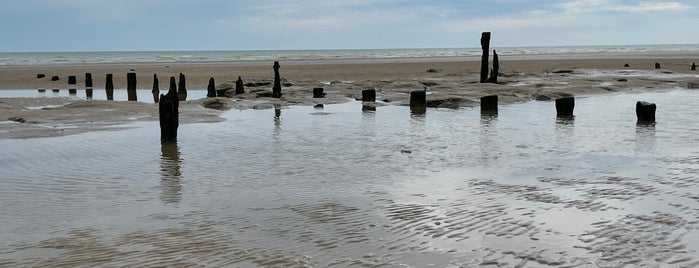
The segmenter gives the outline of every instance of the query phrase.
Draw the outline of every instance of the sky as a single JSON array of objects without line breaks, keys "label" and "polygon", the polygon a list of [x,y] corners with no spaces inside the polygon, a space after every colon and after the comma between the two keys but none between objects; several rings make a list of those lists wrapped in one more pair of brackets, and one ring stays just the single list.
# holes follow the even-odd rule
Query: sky
[{"label": "sky", "polygon": [[224,0],[0,0],[0,52],[72,51],[217,50],[281,50],[330,49],[479,47],[480,32],[492,31],[491,46],[508,47],[531,46],[667,44],[699,44],[699,0],[650,0],[646,1],[624,0],[256,0],[252,1]]}]

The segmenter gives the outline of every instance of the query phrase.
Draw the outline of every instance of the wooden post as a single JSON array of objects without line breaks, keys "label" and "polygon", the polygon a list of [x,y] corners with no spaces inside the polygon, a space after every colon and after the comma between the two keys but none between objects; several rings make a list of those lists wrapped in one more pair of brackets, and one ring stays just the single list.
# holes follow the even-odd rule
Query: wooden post
[{"label": "wooden post", "polygon": [[643,101],[638,101],[636,105],[636,109],[637,121],[638,124],[650,123],[654,123],[655,122],[655,118],[656,106],[654,103],[651,103]]},{"label": "wooden post", "polygon": [[273,88],[272,97],[276,98],[280,98],[282,94],[281,91],[282,90],[281,85],[279,70],[280,66],[278,61],[275,61],[273,66],[274,72],[274,84]]},{"label": "wooden post", "polygon": [[93,97],[93,87],[92,74],[90,73],[85,73],[85,80],[86,94],[86,98],[88,99],[92,99]]},{"label": "wooden post", "polygon": [[136,89],[137,85],[136,74],[137,73],[131,72],[127,74],[127,89],[128,101],[137,101],[137,96]]},{"label": "wooden post", "polygon": [[488,77],[488,82],[493,83],[497,83],[497,81],[499,70],[499,59],[497,54],[495,50],[493,50],[493,68],[491,71],[489,79]]},{"label": "wooden post", "polygon": [[154,99],[154,103],[159,103],[159,81],[156,73],[153,76],[153,81],[152,94]]},{"label": "wooden post", "polygon": [[560,98],[555,100],[557,113],[557,117],[573,117],[574,115],[574,108],[575,104],[574,97],[563,97],[565,98]]},{"label": "wooden post", "polygon": [[113,82],[113,75],[111,74],[106,74],[106,83],[105,88],[106,92],[107,100],[113,100],[113,93],[114,89]]},{"label": "wooden post", "polygon": [[51,81],[59,81],[59,76],[52,76]]},{"label": "wooden post", "polygon": [[480,83],[484,83],[487,82],[489,69],[489,62],[488,64],[489,56],[489,49],[491,33],[489,32],[483,32],[481,38],[482,55],[481,64],[481,68]]},{"label": "wooden post", "polygon": [[69,93],[71,95],[76,95],[77,93],[77,88],[76,83],[77,85],[76,76],[72,75],[68,77]]},{"label": "wooden post", "polygon": [[159,119],[161,131],[161,143],[172,142],[176,142],[177,138],[177,131],[179,124],[179,113],[178,111],[179,101],[175,77],[171,77],[170,80],[169,92],[165,95],[160,94],[159,107]]},{"label": "wooden post", "polygon": [[418,90],[416,91],[411,91],[410,96],[410,109],[412,114],[425,114],[426,112],[426,91],[424,90]]},{"label": "wooden post", "polygon": [[694,71],[696,70],[696,64],[693,62],[691,66],[691,70]]},{"label": "wooden post", "polygon": [[366,90],[362,90],[362,101],[365,102],[375,102],[376,98],[376,90],[374,89],[364,89]]},{"label": "wooden post", "polygon": [[625,68],[629,68],[631,66],[627,63],[625,64],[624,65]]},{"label": "wooden post", "polygon": [[661,69],[661,67],[660,63],[656,62],[655,65],[655,69]]},{"label": "wooden post", "polygon": [[179,80],[178,84],[177,95],[179,99],[179,101],[185,101],[187,97],[186,83],[185,76],[184,74],[180,73],[179,76]]},{"label": "wooden post", "polygon": [[481,102],[480,104],[481,110],[481,114],[498,114],[498,96],[496,95],[492,95],[488,96],[485,96],[480,98]]},{"label": "wooden post", "polygon": [[325,88],[314,88],[313,91],[313,98],[323,98],[325,95],[325,93],[323,93],[324,89]]},{"label": "wooden post", "polygon": [[212,76],[209,80],[207,88],[207,98],[212,98],[217,96],[215,85],[215,81],[213,77]]},{"label": "wooden post", "polygon": [[235,96],[236,95],[243,94],[244,92],[244,84],[242,78],[239,76],[236,82]]}]

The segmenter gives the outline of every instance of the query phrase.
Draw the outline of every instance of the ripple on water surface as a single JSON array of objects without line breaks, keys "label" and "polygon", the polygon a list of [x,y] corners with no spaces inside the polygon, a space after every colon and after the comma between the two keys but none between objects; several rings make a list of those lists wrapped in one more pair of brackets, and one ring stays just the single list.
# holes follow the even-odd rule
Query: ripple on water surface
[{"label": "ripple on water surface", "polygon": [[[228,111],[225,123],[180,125],[178,144],[160,145],[157,122],[134,123],[134,128],[121,131],[93,132],[63,137],[0,141],[0,203],[0,266],[226,266],[474,266],[590,266],[615,267],[625,265],[698,266],[699,186],[698,120],[693,114],[697,92],[677,90],[668,92],[596,96],[576,100],[576,118],[556,121],[553,102],[536,102],[503,106],[496,117],[480,117],[478,109],[430,109],[425,116],[411,116],[407,107],[386,106],[362,113],[360,103],[327,105],[322,112],[309,107],[284,108],[276,119],[273,110]],[[657,125],[636,126],[634,109],[637,99],[658,104]]]}]

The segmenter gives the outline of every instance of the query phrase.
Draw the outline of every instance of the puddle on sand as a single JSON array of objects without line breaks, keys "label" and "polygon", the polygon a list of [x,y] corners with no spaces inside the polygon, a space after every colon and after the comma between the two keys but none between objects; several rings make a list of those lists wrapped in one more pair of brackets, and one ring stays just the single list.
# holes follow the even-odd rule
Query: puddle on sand
[{"label": "puddle on sand", "polygon": [[[502,106],[497,117],[481,117],[477,109],[430,109],[425,116],[411,116],[407,107],[386,106],[362,113],[360,102],[326,106],[321,112],[311,107],[283,108],[277,117],[274,110],[227,111],[223,123],[181,125],[178,143],[161,147],[157,122],[134,122],[135,128],[122,131],[92,132],[64,137],[0,141],[0,203],[0,266],[142,265],[147,266],[231,266],[479,266],[580,266],[661,265],[691,266],[698,265],[699,191],[699,120],[693,114],[697,91],[608,95],[577,99],[574,120],[556,121],[553,101]],[[641,99],[658,104],[657,125],[647,127],[635,126],[635,101]]]},{"label": "puddle on sand", "polygon": [[[75,94],[70,94],[67,89],[59,89],[57,92],[53,90],[44,90],[44,91],[25,89],[11,89],[9,90],[0,90],[0,98],[41,98],[64,97],[79,99],[85,99],[87,98],[85,89],[78,89]],[[154,103],[153,95],[152,95],[151,90],[137,90],[137,99],[139,102]],[[128,95],[126,89],[115,89],[113,93],[113,100],[118,101],[128,101]],[[188,91],[188,100],[194,100],[204,98],[206,97],[206,90],[191,90]],[[105,89],[94,88],[92,99],[99,100],[107,100],[107,97]],[[160,91],[161,95],[167,93],[167,89]],[[33,108],[42,108],[40,107],[26,107],[30,109]]]}]

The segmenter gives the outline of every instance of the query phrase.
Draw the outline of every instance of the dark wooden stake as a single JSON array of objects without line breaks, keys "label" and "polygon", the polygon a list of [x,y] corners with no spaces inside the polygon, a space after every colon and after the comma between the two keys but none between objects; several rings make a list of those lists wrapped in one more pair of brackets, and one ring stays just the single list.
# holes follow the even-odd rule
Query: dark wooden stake
[{"label": "dark wooden stake", "polygon": [[153,76],[153,81],[152,94],[154,99],[154,103],[159,103],[159,81],[156,73]]},{"label": "dark wooden stake", "polygon": [[179,80],[178,84],[177,95],[179,99],[179,101],[185,101],[187,97],[186,83],[185,76],[184,74],[180,73],[179,76]]},{"label": "dark wooden stake", "polygon": [[482,55],[481,64],[481,69],[480,82],[483,83],[487,82],[489,69],[489,62],[488,64],[489,56],[489,49],[491,33],[489,32],[483,32],[481,38]]},{"label": "dark wooden stake", "polygon": [[574,97],[563,97],[565,98],[560,98],[555,100],[556,107],[557,113],[557,117],[573,117],[574,108],[575,104]]},{"label": "dark wooden stake", "polygon": [[497,83],[498,76],[499,70],[499,59],[497,54],[495,50],[493,50],[493,68],[491,71],[489,79],[488,77],[488,82],[493,83]]},{"label": "dark wooden stake", "polygon": [[488,96],[485,96],[480,98],[481,102],[480,104],[481,110],[481,114],[498,114],[498,96],[496,95],[492,95]]},{"label": "dark wooden stake", "polygon": [[217,96],[215,85],[215,81],[213,77],[212,76],[209,80],[207,88],[207,96],[208,98],[212,98]]},{"label": "dark wooden stake", "polygon": [[137,101],[137,95],[136,90],[137,84],[136,73],[132,72],[131,72],[127,74],[127,89],[128,101]]},{"label": "dark wooden stake", "polygon": [[638,124],[650,123],[654,123],[655,122],[655,118],[656,106],[654,103],[651,103],[643,101],[638,101],[636,105],[636,109],[637,121]]},{"label": "dark wooden stake", "polygon": [[161,131],[161,142],[165,143],[168,142],[177,142],[177,132],[179,124],[179,113],[178,111],[179,101],[175,77],[171,77],[170,80],[169,92],[165,95],[160,94],[159,107],[159,119]]},{"label": "dark wooden stake", "polygon": [[243,94],[245,92],[244,89],[244,84],[242,78],[239,76],[236,82],[235,96],[236,95]]},{"label": "dark wooden stake", "polygon": [[362,90],[362,101],[365,102],[375,102],[376,98],[376,90],[374,89],[364,89],[366,90]]},{"label": "dark wooden stake", "polygon": [[411,91],[410,96],[410,109],[412,114],[422,114],[426,113],[426,91],[424,90],[418,90],[416,91]]},{"label": "dark wooden stake", "polygon": [[273,66],[274,72],[274,83],[273,88],[272,97],[276,98],[280,98],[282,96],[281,89],[282,91],[281,85],[281,81],[279,71],[280,66],[278,61],[275,61]]},{"label": "dark wooden stake", "polygon": [[105,88],[106,92],[107,100],[113,100],[113,94],[114,90],[113,81],[113,75],[111,74],[106,74],[106,83]]},{"label": "dark wooden stake", "polygon": [[92,74],[90,73],[85,73],[85,87],[87,88],[91,88],[93,87]]},{"label": "dark wooden stake", "polygon": [[661,67],[660,63],[657,63],[656,61],[655,65],[655,69],[661,69]]},{"label": "dark wooden stake", "polygon": [[313,98],[324,98],[325,94],[324,92],[323,94],[324,88],[314,88],[313,91]]},{"label": "dark wooden stake", "polygon": [[76,95],[77,93],[76,83],[77,84],[76,76],[73,75],[68,77],[69,93],[71,95]]},{"label": "dark wooden stake", "polygon": [[691,70],[694,71],[696,70],[696,64],[693,62],[691,66]]}]

